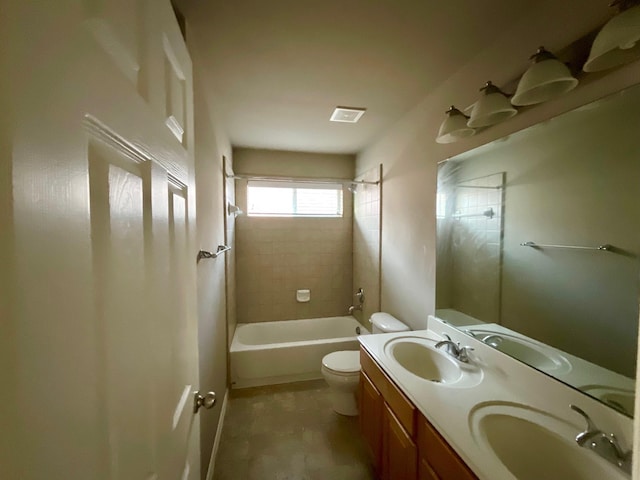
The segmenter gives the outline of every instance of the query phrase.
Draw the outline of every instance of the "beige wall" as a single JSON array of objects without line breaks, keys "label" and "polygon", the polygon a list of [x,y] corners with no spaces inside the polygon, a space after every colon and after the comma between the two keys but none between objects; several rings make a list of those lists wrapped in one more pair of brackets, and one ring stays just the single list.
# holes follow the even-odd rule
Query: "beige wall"
[{"label": "beige wall", "polygon": [[[343,218],[312,218],[250,217],[245,214],[236,218],[236,311],[238,323],[323,317],[328,316],[345,315],[351,300],[352,276],[352,194],[343,189]],[[234,169],[236,174],[337,178],[353,179],[354,157],[350,155],[336,155],[245,149],[234,149]],[[236,202],[246,213],[246,181],[240,179],[236,184]],[[311,289],[311,302],[298,303],[295,298],[297,289]]]},{"label": "beige wall", "polygon": [[[380,238],[381,185],[362,184],[357,187],[357,192],[354,197],[353,242],[353,293],[362,287],[366,295],[362,311],[355,311],[354,315],[369,331],[371,327],[368,321],[372,313],[380,311]],[[355,179],[371,182],[379,181],[381,177],[381,168],[377,165]],[[355,296],[351,302],[358,302]]]},{"label": "beige wall", "polygon": [[[208,469],[224,396],[227,388],[227,359],[225,283],[225,259],[220,257],[214,259],[205,259],[200,261],[197,268],[198,278],[198,331],[199,383],[198,388],[202,391],[216,391],[219,401],[212,410],[202,410],[198,416],[200,423],[201,471],[203,480]],[[225,243],[225,227],[224,223],[225,205],[223,194],[223,170],[222,161],[223,155],[230,159],[230,146],[224,135],[216,127],[213,111],[209,108],[203,87],[205,81],[198,67],[197,53],[192,48],[191,53],[194,58],[195,142],[196,180],[197,234],[198,248],[214,252],[218,245]]]}]

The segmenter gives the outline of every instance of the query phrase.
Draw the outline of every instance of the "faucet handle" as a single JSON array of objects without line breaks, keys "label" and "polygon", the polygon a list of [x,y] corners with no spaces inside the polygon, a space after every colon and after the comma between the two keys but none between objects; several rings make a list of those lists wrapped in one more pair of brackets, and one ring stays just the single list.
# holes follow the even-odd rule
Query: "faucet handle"
[{"label": "faucet handle", "polygon": [[458,348],[458,360],[464,363],[468,363],[470,359],[469,352],[475,351],[473,347],[465,346],[463,346]]}]

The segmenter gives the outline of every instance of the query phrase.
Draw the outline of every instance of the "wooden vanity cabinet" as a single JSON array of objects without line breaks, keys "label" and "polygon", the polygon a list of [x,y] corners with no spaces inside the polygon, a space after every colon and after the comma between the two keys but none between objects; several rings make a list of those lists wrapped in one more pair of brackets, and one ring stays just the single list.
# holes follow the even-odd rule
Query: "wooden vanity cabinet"
[{"label": "wooden vanity cabinet", "polygon": [[360,353],[361,371],[359,390],[360,430],[371,453],[376,473],[381,480],[477,480],[477,478],[421,413],[388,377],[362,346]]},{"label": "wooden vanity cabinet", "polygon": [[409,479],[416,479],[417,471],[417,449],[416,445],[411,437],[403,427],[387,403],[385,403],[383,412],[382,459],[381,480]]},{"label": "wooden vanity cabinet", "polygon": [[371,456],[373,460],[375,470],[378,474],[381,470],[382,446],[382,419],[384,402],[382,396],[368,377],[361,371],[360,375],[359,392],[358,398],[359,406],[359,423],[360,431],[370,451]]}]

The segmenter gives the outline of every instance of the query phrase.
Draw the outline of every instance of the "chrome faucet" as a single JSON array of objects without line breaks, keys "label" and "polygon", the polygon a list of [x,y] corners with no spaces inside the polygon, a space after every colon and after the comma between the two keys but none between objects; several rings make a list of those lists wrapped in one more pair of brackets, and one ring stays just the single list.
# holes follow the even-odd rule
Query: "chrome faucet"
[{"label": "chrome faucet", "polygon": [[356,310],[362,311],[363,309],[363,305],[361,304],[357,305],[351,305],[348,309],[348,313],[351,315]]},{"label": "chrome faucet", "polygon": [[503,337],[497,334],[492,334],[483,338],[482,341],[486,344],[492,347],[497,349],[499,346],[503,341]]},{"label": "chrome faucet", "polygon": [[446,346],[447,347],[446,352],[453,357],[459,361],[464,363],[468,363],[470,359],[468,353],[474,349],[467,346],[462,346],[458,343],[453,342],[451,338],[447,334],[443,334],[445,339],[435,344],[436,349]]},{"label": "chrome faucet", "polygon": [[351,305],[348,310],[348,312],[351,316],[355,310],[363,311],[363,305],[365,300],[363,288],[359,288],[354,295],[357,299],[359,304],[355,305]]},{"label": "chrome faucet", "polygon": [[625,472],[630,475],[632,466],[632,450],[624,451],[614,434],[608,434],[600,430],[583,410],[575,405],[571,404],[570,408],[582,416],[585,420],[587,425],[585,430],[576,435],[575,439],[579,446],[590,449],[603,458],[616,465]]}]

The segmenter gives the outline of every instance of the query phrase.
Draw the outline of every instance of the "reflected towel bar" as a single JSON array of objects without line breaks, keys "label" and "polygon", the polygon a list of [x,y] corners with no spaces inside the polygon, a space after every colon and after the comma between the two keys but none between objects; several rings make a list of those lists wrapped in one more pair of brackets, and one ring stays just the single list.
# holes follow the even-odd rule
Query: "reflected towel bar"
[{"label": "reflected towel bar", "polygon": [[561,245],[543,244],[538,244],[532,241],[528,241],[520,244],[522,246],[536,248],[556,248],[569,249],[586,250],[607,251],[611,251],[613,248],[613,246],[609,244],[604,244],[596,247],[582,246]]},{"label": "reflected towel bar", "polygon": [[485,217],[491,219],[497,214],[495,212],[492,207],[487,209],[481,213],[467,214],[457,214],[457,213],[452,215],[452,218],[458,219],[462,218],[481,217]]},{"label": "reflected towel bar", "polygon": [[231,249],[231,247],[226,245],[218,245],[216,252],[211,252],[203,250],[200,250],[197,255],[197,262],[198,262],[202,259],[215,258],[219,256],[221,254]]}]

